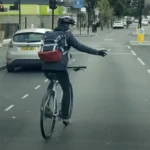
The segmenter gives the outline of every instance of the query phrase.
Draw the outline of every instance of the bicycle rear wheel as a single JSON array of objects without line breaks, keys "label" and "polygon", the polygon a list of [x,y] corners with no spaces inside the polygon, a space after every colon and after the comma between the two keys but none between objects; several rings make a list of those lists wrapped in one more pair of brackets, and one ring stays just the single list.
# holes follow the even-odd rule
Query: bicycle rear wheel
[{"label": "bicycle rear wheel", "polygon": [[[40,121],[41,132],[44,139],[47,140],[50,138],[51,138],[52,135],[55,127],[56,119],[56,115],[55,115],[57,112],[57,102],[54,97],[55,97],[55,95],[53,91],[52,90],[48,90],[43,99],[42,102],[41,106]],[[48,128],[49,128],[48,132],[46,132],[46,128],[45,128],[44,124],[47,120],[51,122],[49,123],[48,124]],[[53,101],[53,108],[51,109],[50,107],[52,104],[51,104]]]}]

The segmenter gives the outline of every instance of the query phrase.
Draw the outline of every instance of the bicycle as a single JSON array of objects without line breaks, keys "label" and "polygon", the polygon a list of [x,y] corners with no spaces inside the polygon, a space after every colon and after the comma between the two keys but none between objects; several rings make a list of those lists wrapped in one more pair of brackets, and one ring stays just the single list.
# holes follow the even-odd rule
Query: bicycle
[{"label": "bicycle", "polygon": [[[51,77],[51,81],[49,85],[48,86],[47,91],[44,97],[43,98],[41,105],[40,114],[40,122],[41,132],[44,139],[47,140],[52,136],[55,127],[56,121],[57,117],[59,122],[60,120],[61,122],[61,108],[62,94],[60,100],[58,101],[57,97],[57,93],[56,88],[58,84],[59,84],[57,78],[56,80],[55,72]],[[48,126],[51,128],[50,129],[49,133],[46,133],[44,129],[44,117],[45,117],[52,120],[52,124]],[[84,69],[86,69],[86,66],[77,66],[75,67],[66,67],[72,69],[75,71],[78,71]],[[71,106],[69,111],[71,117],[72,114],[73,106],[73,96],[72,93],[70,98]],[[50,105],[51,99],[51,97],[54,104],[53,109],[55,110],[51,111],[49,107]],[[68,124],[69,123],[63,122],[63,123],[66,127]],[[72,90],[72,86],[71,85],[70,90]]]}]

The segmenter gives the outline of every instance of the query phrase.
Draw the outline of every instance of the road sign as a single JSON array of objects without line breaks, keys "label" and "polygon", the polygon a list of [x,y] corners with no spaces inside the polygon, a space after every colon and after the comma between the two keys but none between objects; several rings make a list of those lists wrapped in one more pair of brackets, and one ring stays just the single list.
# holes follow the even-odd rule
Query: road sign
[{"label": "road sign", "polygon": [[84,7],[82,7],[81,10],[81,12],[86,12],[86,8]]},{"label": "road sign", "polygon": [[72,7],[77,8],[82,8],[83,6],[83,0],[74,0],[74,6]]},{"label": "road sign", "polygon": [[144,34],[144,29],[143,28],[139,28],[138,31],[139,34]]}]

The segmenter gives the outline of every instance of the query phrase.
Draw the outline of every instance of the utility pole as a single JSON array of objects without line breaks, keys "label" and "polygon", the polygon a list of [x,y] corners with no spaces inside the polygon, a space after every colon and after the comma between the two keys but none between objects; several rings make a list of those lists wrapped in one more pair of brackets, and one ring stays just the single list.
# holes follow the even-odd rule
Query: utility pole
[{"label": "utility pole", "polygon": [[49,0],[49,9],[52,9],[52,31],[54,28],[54,11],[57,7],[57,1],[55,0]]},{"label": "utility pole", "polygon": [[87,33],[88,34],[89,34],[90,22],[90,15],[91,7],[91,3],[89,2],[88,1],[87,6],[86,10],[87,8],[88,20]]},{"label": "utility pole", "polygon": [[21,0],[18,0],[19,13],[19,29],[21,29]]},{"label": "utility pole", "polygon": [[19,20],[18,23],[18,29],[21,29],[21,0],[15,0],[14,3],[14,5],[9,7],[12,8],[9,10],[14,10],[19,12],[18,19]]},{"label": "utility pole", "polygon": [[54,28],[54,9],[52,9],[52,31]]},{"label": "utility pole", "polygon": [[142,15],[145,4],[145,0],[138,0],[138,4],[139,12],[139,23],[141,29],[142,27]]},{"label": "utility pole", "polygon": [[81,23],[82,21],[81,18],[82,20],[81,16],[82,12],[81,11],[81,7],[80,10],[80,36],[81,34]]}]

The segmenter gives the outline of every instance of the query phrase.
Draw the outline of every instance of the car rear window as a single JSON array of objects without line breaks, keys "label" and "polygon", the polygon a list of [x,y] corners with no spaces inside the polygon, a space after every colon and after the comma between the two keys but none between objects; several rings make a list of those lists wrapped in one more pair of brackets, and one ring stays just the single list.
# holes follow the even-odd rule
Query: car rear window
[{"label": "car rear window", "polygon": [[115,21],[115,23],[121,23],[121,21]]},{"label": "car rear window", "polygon": [[45,34],[39,33],[21,33],[14,35],[13,40],[15,42],[20,42],[22,43],[31,42],[29,43],[34,42],[40,42],[42,39],[44,35]]}]

